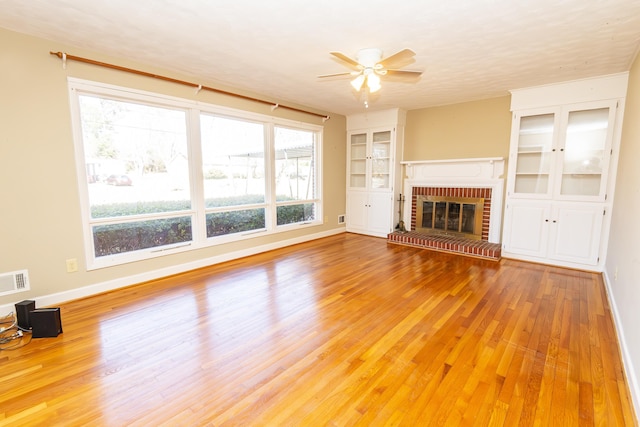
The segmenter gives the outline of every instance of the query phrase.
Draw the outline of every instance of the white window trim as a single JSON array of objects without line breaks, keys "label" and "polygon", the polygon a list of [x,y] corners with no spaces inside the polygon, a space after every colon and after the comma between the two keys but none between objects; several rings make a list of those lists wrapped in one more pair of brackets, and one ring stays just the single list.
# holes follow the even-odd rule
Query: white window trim
[{"label": "white window trim", "polygon": [[[71,114],[72,133],[74,142],[77,177],[82,219],[84,247],[87,270],[94,270],[227,243],[319,225],[323,223],[322,153],[323,126],[279,118],[232,108],[119,86],[69,77],[68,84]],[[90,206],[78,97],[78,93],[100,96],[107,96],[126,101],[142,102],[165,107],[184,109],[187,116],[187,140],[190,166],[189,171],[192,206],[190,211],[181,212],[178,216],[192,215],[192,241],[95,258],[93,244],[92,221],[90,221]],[[255,230],[208,238],[206,237],[204,195],[202,169],[202,153],[200,141],[199,113],[204,113],[244,120],[256,121],[265,125],[265,173],[268,177],[265,192],[265,229]],[[316,199],[296,201],[290,204],[308,203],[312,202],[316,204],[316,213],[314,221],[277,226],[276,212],[277,206],[275,194],[275,175],[273,171],[275,160],[275,150],[273,138],[275,125],[314,132],[316,136],[314,147],[316,182]],[[159,214],[159,218],[173,215]]]}]

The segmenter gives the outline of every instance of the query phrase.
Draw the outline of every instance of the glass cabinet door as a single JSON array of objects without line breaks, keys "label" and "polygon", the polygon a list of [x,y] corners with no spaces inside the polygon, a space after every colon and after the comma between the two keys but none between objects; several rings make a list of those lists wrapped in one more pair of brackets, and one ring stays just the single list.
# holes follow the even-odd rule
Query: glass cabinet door
[{"label": "glass cabinet door", "polygon": [[366,176],[367,146],[367,133],[360,133],[358,134],[352,134],[350,140],[350,156],[349,183],[350,187],[359,188],[366,188]]},{"label": "glass cabinet door", "polygon": [[390,165],[391,159],[391,131],[372,132],[372,148],[371,159],[372,161],[371,188],[376,189],[383,189],[390,188],[390,173],[391,169]]},{"label": "glass cabinet door", "polygon": [[520,118],[516,163],[514,194],[547,194],[550,190],[550,177],[552,165],[552,156],[555,122],[555,113],[526,116]]},{"label": "glass cabinet door", "polygon": [[603,178],[603,167],[608,158],[607,148],[608,144],[610,108],[602,108],[569,112],[564,147],[560,150],[563,154],[560,194],[564,196],[596,196],[600,195]]}]

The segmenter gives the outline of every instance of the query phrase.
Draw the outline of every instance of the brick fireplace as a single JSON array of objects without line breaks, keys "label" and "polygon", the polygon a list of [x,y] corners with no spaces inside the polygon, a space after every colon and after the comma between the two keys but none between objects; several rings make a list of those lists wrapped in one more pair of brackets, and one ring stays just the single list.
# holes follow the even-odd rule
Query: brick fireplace
[{"label": "brick fireplace", "polygon": [[[422,218],[418,218],[421,212],[420,205],[421,201],[431,199],[441,201],[440,203],[445,203],[450,200],[462,204],[468,201],[467,205],[482,206],[482,210],[473,213],[478,216],[477,220],[480,226],[477,234],[480,240],[488,241],[490,215],[491,209],[491,188],[446,187],[413,187],[411,199],[411,230],[418,230]],[[447,229],[438,234],[449,234],[456,235],[461,233],[452,232],[447,233]],[[482,203],[478,203],[480,199]]]},{"label": "brick fireplace", "polygon": [[[402,162],[405,167],[403,217],[404,224],[409,224],[406,232],[396,231],[388,235],[388,242],[462,254],[496,260],[501,256],[500,231],[502,204],[504,162],[502,158],[484,158],[482,159],[467,159],[409,162]],[[460,211],[474,209],[466,206],[472,203],[476,206],[482,206],[481,211],[476,212],[479,229],[475,236],[465,236],[462,223],[462,211],[455,214],[461,218],[454,218],[451,222],[455,226],[445,225],[436,226],[435,217],[430,231],[428,224],[421,224],[426,220],[416,217],[424,200],[433,200],[440,204],[441,213],[449,212],[451,203]]]}]

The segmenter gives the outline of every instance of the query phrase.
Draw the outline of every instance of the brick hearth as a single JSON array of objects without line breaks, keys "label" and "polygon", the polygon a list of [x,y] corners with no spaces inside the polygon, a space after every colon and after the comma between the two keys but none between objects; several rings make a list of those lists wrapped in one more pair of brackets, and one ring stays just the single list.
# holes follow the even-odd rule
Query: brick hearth
[{"label": "brick hearth", "polygon": [[474,240],[450,236],[427,235],[411,231],[407,232],[396,232],[388,234],[388,242],[391,243],[442,251],[488,259],[498,261],[501,257],[501,245],[496,243],[490,243],[484,240]]}]

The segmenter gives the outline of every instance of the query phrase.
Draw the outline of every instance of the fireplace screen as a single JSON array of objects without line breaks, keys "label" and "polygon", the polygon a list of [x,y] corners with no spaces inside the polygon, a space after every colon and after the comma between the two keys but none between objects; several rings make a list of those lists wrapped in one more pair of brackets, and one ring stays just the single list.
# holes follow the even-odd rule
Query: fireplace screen
[{"label": "fireplace screen", "polygon": [[446,234],[460,236],[480,240],[482,237],[482,220],[484,204],[484,199],[480,198],[459,198],[447,197],[419,196],[416,205],[416,231],[422,232],[428,234]]}]

